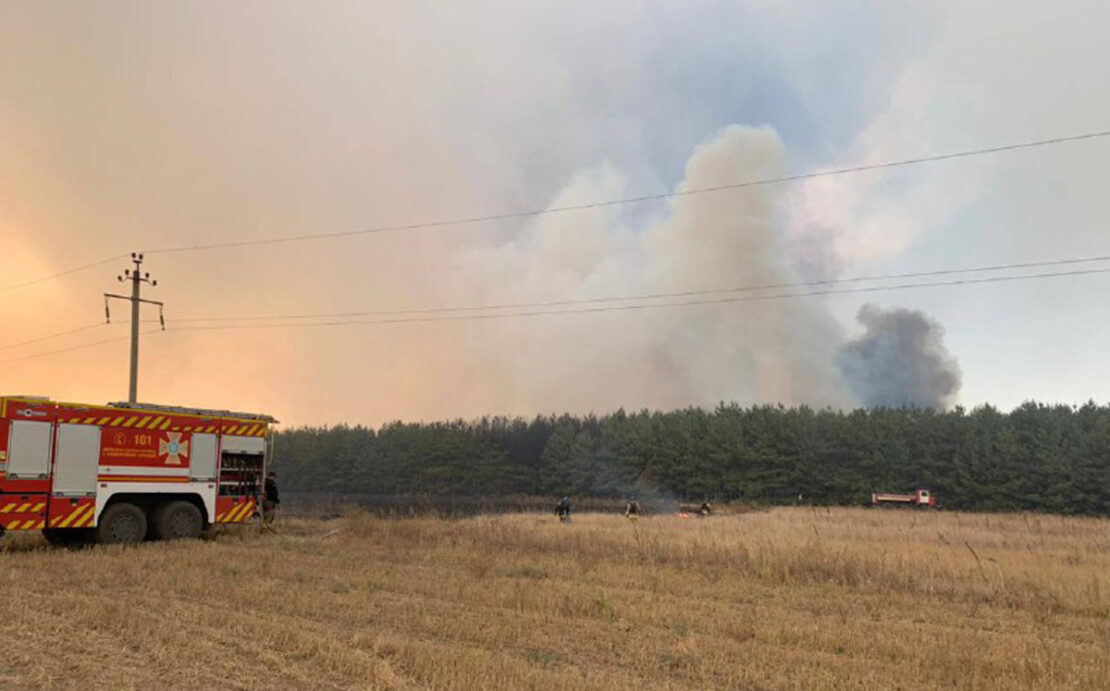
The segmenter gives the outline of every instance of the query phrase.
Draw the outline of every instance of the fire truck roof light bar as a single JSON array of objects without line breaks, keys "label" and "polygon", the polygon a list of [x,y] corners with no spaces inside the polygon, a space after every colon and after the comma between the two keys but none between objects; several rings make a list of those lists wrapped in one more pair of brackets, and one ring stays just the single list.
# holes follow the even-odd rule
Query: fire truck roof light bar
[{"label": "fire truck roof light bar", "polygon": [[107,403],[108,407],[124,409],[138,409],[162,412],[205,416],[233,418],[237,419],[262,421],[270,423],[279,423],[276,419],[269,415],[238,412],[234,411],[192,408],[141,403],[117,402]]}]

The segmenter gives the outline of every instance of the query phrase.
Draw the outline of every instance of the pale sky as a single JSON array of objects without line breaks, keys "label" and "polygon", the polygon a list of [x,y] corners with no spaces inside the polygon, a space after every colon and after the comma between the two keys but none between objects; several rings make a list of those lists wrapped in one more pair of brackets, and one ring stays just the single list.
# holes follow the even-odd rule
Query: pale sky
[{"label": "pale sky", "polygon": [[[0,2],[0,289],[135,250],[363,229],[563,206],[1109,130],[1110,6],[1103,2],[602,2],[267,2]],[[854,316],[864,304],[920,310],[944,328],[944,344],[964,376],[956,404],[1012,407],[1027,399],[1068,403],[1110,400],[1105,275],[754,303],[494,320],[157,333],[143,337],[140,400],[271,413],[289,424],[325,424],[712,405],[719,401],[853,406],[833,364],[838,346],[861,332]],[[1051,147],[727,193],[522,219],[201,252],[149,253],[145,267],[160,281],[146,296],[165,301],[170,328],[196,325],[191,318],[358,312],[577,299],[1109,255],[1103,162],[1110,153],[1110,137]],[[8,345],[103,321],[103,293],[127,290],[114,279],[128,264],[117,262],[0,295],[0,391],[95,403],[126,398],[128,352],[125,337],[126,304],[113,304],[113,324],[14,348]]]}]

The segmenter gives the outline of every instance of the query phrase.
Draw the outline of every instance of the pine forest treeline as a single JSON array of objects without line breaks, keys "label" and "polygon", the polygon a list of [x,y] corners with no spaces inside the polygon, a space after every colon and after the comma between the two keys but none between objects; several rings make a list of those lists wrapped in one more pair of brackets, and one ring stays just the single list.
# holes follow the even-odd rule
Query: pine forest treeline
[{"label": "pine forest treeline", "polygon": [[737,500],[771,504],[793,503],[799,495],[813,504],[864,504],[875,491],[908,492],[920,487],[932,489],[944,508],[968,510],[1031,510],[1061,513],[1110,514],[1110,408],[1092,403],[1077,407],[1027,403],[1008,413],[989,407],[941,412],[926,409],[826,410],[764,406],[747,408],[725,404],[712,411],[689,409],[670,412],[616,413],[604,416],[543,416],[530,420],[497,417],[442,423],[391,423],[377,430],[363,427],[297,428],[279,434],[276,457],[283,487],[289,491],[382,494],[480,495],[667,496],[683,499]]}]

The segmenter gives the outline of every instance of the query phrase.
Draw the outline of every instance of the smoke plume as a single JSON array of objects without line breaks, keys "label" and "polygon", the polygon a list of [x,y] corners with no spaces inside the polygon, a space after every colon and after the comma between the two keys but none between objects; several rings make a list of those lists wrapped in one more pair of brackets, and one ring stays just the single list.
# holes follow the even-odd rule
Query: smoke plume
[{"label": "smoke plume", "polygon": [[[773,300],[495,322],[471,333],[466,361],[489,372],[483,394],[515,410],[603,411],[618,408],[712,406],[719,402],[851,405],[835,367],[835,344],[842,340],[839,327],[819,301]],[[653,213],[638,208],[639,217],[613,207],[542,217],[511,242],[466,253],[459,263],[465,275],[457,284],[479,286],[486,301],[509,299],[506,288],[516,291],[516,299],[584,298],[784,283],[798,280],[781,226],[781,190],[771,186],[674,198]],[[692,152],[677,191],[784,174],[784,146],[772,127],[731,126],[715,134]],[[625,173],[610,164],[580,172],[551,203],[555,207],[632,195]]]},{"label": "smoke plume", "polygon": [[860,402],[869,407],[925,407],[943,409],[952,403],[960,388],[961,375],[957,362],[948,352],[943,342],[943,328],[920,311],[896,308],[885,310],[875,305],[864,305],[856,317],[865,330],[863,335],[845,344],[840,350],[838,362],[842,375]]}]

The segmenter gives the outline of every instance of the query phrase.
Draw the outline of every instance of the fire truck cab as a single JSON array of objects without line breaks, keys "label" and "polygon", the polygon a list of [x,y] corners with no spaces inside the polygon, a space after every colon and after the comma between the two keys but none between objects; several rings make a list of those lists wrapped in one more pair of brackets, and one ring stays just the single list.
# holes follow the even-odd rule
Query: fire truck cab
[{"label": "fire truck cab", "polygon": [[272,446],[271,426],[278,421],[267,415],[143,404],[115,403],[101,406],[54,402],[42,397],[0,396],[0,531],[41,530],[48,541],[59,545],[85,542],[134,543],[146,539],[195,538],[206,528],[219,523],[244,523],[256,516]]}]

